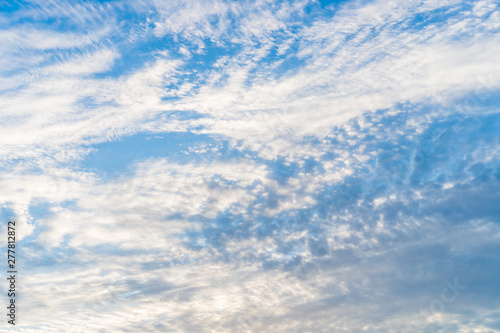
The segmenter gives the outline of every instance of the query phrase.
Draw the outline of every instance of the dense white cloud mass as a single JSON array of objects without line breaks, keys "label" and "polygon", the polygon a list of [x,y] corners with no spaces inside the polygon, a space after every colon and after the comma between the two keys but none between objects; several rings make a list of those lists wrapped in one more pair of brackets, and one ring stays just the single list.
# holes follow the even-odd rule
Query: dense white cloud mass
[{"label": "dense white cloud mass", "polygon": [[[497,0],[359,1],[70,1],[50,0],[0,3],[0,201],[3,236],[9,219],[17,220],[19,268],[18,317],[15,329],[3,321],[0,332],[331,332],[500,332],[500,203],[500,13]],[[5,236],[0,241],[6,253]]]}]

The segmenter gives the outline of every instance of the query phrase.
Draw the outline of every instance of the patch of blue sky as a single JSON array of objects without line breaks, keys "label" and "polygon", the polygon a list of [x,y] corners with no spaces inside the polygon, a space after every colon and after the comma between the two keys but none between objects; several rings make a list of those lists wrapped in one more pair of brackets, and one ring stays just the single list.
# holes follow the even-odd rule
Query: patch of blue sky
[{"label": "patch of blue sky", "polygon": [[452,107],[455,112],[478,114],[487,113],[494,113],[498,112],[498,107],[500,104],[500,90],[491,87],[487,77],[475,90],[463,95],[457,99]]},{"label": "patch of blue sky", "polygon": [[324,18],[328,18],[333,16],[335,12],[345,4],[350,2],[347,0],[322,0],[318,1],[313,1],[309,2],[305,9],[305,16],[302,20],[305,25],[311,24],[319,19]]},{"label": "patch of blue sky", "polygon": [[[4,1],[0,2],[0,8],[3,13],[8,13],[9,17],[8,25],[11,27],[15,26],[19,24],[20,26],[34,28],[36,27],[44,29],[48,28],[61,31],[72,32],[81,32],[81,21],[77,20],[72,16],[56,15],[47,14],[50,12],[43,10],[49,8],[55,12],[58,8],[56,3],[48,3],[40,5],[34,1],[29,1],[17,0],[15,1]],[[76,1],[69,1],[72,2],[76,5]],[[91,1],[88,5],[93,5]],[[80,8],[81,10],[85,5]],[[45,4],[46,8],[43,8]]]},{"label": "patch of blue sky", "polygon": [[[319,210],[313,207],[305,209],[295,209],[282,212],[279,216],[270,217],[266,216],[259,216],[257,220],[247,217],[243,214],[232,214],[228,212],[223,212],[213,219],[208,219],[201,216],[193,218],[199,222],[203,222],[204,228],[199,231],[188,231],[182,234],[187,239],[185,244],[192,249],[199,250],[209,247],[216,248],[220,253],[231,255],[226,249],[227,242],[237,240],[244,240],[254,237],[261,240],[272,236],[278,244],[278,252],[290,255],[296,255],[305,251],[304,243],[303,239],[287,241],[280,236],[284,233],[301,232],[306,231],[306,238],[314,237],[316,243],[310,246],[316,251],[318,246],[322,244],[326,231],[321,227],[320,222]],[[255,204],[269,204],[272,198],[262,196],[257,199]],[[268,258],[264,255],[253,259],[265,264]],[[285,263],[291,259],[285,258]],[[324,251],[317,251],[321,254]]]},{"label": "patch of blue sky", "polygon": [[[27,275],[42,273],[52,273],[56,267],[61,273],[68,269],[79,267],[84,263],[75,261],[74,257],[78,252],[78,250],[66,244],[70,237],[65,237],[64,242],[59,246],[49,248],[37,242],[38,237],[44,228],[37,227],[34,234],[27,236],[20,240],[16,240],[16,262],[18,270]],[[0,249],[5,252],[8,251],[6,247]],[[22,300],[23,293],[21,292],[19,296]],[[19,232],[19,225],[17,225],[16,231]]]},{"label": "patch of blue sky", "polygon": [[[53,272],[56,267],[62,272],[69,269],[77,267],[81,267],[84,263],[76,260],[74,255],[78,254],[78,249],[63,245],[49,249],[46,247],[39,244],[35,241],[22,243],[21,251],[17,254],[20,258],[20,263],[22,270],[28,274],[48,273]],[[30,256],[23,255],[23,253],[30,253]]]},{"label": "patch of blue sky", "polygon": [[6,26],[9,27],[14,23],[31,22],[26,19],[25,17],[22,21],[17,21],[15,20],[16,18],[13,14],[22,9],[32,6],[32,3],[29,1],[19,0],[15,0],[17,1],[0,1],[0,12],[9,15],[9,20],[0,20],[0,25],[1,27],[5,21]]},{"label": "patch of blue sky", "polygon": [[[204,85],[208,77],[206,74],[211,70],[218,70],[213,66],[218,60],[225,56],[233,56],[241,51],[242,46],[234,43],[229,43],[222,46],[215,43],[208,38],[202,40],[204,46],[201,50],[198,44],[189,42],[188,40],[168,34],[164,36],[156,36],[150,34],[140,42],[127,42],[120,44],[120,56],[114,62],[108,71],[94,74],[94,78],[100,78],[119,77],[129,75],[158,59],[188,61],[186,65],[182,65],[177,69],[170,83],[165,84],[162,88],[168,91],[175,92],[182,83],[189,83],[195,85],[191,88],[190,93],[195,93],[197,88]],[[175,96],[165,96],[163,100],[179,98]],[[223,81],[218,83],[223,85]]]},{"label": "patch of blue sky", "polygon": [[[300,45],[299,41],[294,39],[283,53],[280,50],[283,42],[288,42],[287,38],[289,38],[288,34],[281,30],[272,34],[275,45],[271,48],[266,56],[261,59],[257,65],[249,71],[245,82],[246,86],[251,86],[254,81],[264,78],[264,79],[268,80],[272,78],[277,80],[288,75],[296,74],[296,72],[306,64],[306,58],[297,56]],[[290,30],[295,30],[299,28],[286,27]]]},{"label": "patch of blue sky", "polygon": [[[190,162],[211,161],[216,159],[222,161],[255,155],[255,152],[237,149],[231,146],[229,142],[217,137],[205,134],[198,134],[190,132],[164,132],[160,133],[140,133],[113,141],[99,143],[91,146],[95,150],[80,162],[80,167],[85,170],[93,172],[105,178],[112,178],[133,172],[132,168],[136,163],[152,159],[166,159],[178,164],[185,164]],[[183,112],[180,112],[181,117]]]},{"label": "patch of blue sky", "polygon": [[444,119],[439,119],[429,126],[420,136],[414,158],[414,169],[411,180],[414,185],[431,181],[440,184],[451,181],[456,181],[460,179],[466,178],[467,168],[471,167],[472,156],[482,147],[483,148],[493,145],[500,140],[500,135],[498,132],[498,127],[500,123],[500,117],[498,114],[475,116],[469,116],[453,115]]},{"label": "patch of blue sky", "polygon": [[52,204],[48,202],[44,201],[40,202],[34,202],[32,201],[29,208],[29,213],[34,219],[38,219],[45,218],[53,214],[51,210]]},{"label": "patch of blue sky", "polygon": [[114,141],[110,141],[96,144],[92,146],[95,150],[88,155],[81,163],[82,168],[86,169],[106,177],[113,177],[128,172],[133,164],[153,158],[165,158],[174,160],[178,163],[186,163],[200,157],[198,154],[190,154],[188,149],[197,143],[215,142],[207,135],[199,135],[188,132],[170,132],[153,134],[145,133],[140,133]]},{"label": "patch of blue sky", "polygon": [[[176,77],[179,81],[163,87],[165,88],[175,90],[179,84],[185,82],[193,84],[192,93],[196,92],[198,88],[206,84],[208,77],[206,74],[212,70],[221,71],[221,69],[214,66],[216,62],[226,56],[230,58],[240,53],[243,47],[241,44],[228,42],[223,45],[218,45],[208,38],[203,39],[204,48],[201,50],[191,49],[194,45],[185,44],[190,52],[188,65],[183,66],[179,69],[179,73]],[[229,76],[224,76],[214,85],[223,86]],[[178,48],[175,54],[175,56],[180,58],[185,57]]]},{"label": "patch of blue sky", "polygon": [[287,55],[279,64],[273,71],[274,78],[279,79],[287,76],[288,75],[292,75],[296,73],[300,68],[303,68],[306,63],[306,59],[297,57],[298,45],[292,45],[287,53]]},{"label": "patch of blue sky", "polygon": [[50,218],[58,214],[51,209],[56,206],[59,208],[68,209],[72,210],[76,209],[76,202],[72,200],[67,200],[56,204],[41,200],[34,199],[30,204],[28,208],[28,212],[32,219],[30,223],[36,226],[31,234],[23,238],[20,242],[23,246],[30,246],[29,244],[36,241],[39,237],[46,229],[40,221]]},{"label": "patch of blue sky", "polygon": [[[350,2],[348,1],[350,0],[320,0],[316,2],[322,6],[320,7],[325,8],[329,6],[335,6]],[[316,3],[315,1],[314,3]]]},{"label": "patch of blue sky", "polygon": [[437,27],[444,26],[448,24],[448,19],[455,17],[458,11],[470,10],[473,6],[473,2],[465,1],[458,6],[452,7],[448,6],[444,6],[433,10],[425,11],[420,12],[416,13],[408,19],[401,22],[397,24],[405,27],[408,31],[412,31],[416,32],[420,31],[428,26],[432,25]]},{"label": "patch of blue sky", "polygon": [[7,202],[6,204],[1,207],[0,208],[0,218],[4,221],[15,221],[16,214],[13,209],[9,207],[9,204],[12,204]]},{"label": "patch of blue sky", "polygon": [[[171,36],[160,37],[156,37],[150,34],[145,39],[140,42],[132,40],[130,41],[124,40],[119,43],[113,43],[113,47],[117,48],[120,55],[113,63],[109,70],[94,74],[94,78],[113,78],[127,76],[143,68],[147,64],[161,56],[162,52],[166,52],[180,58],[182,56],[178,52],[179,48],[178,45]],[[115,39],[123,39],[122,35],[115,37]]]}]

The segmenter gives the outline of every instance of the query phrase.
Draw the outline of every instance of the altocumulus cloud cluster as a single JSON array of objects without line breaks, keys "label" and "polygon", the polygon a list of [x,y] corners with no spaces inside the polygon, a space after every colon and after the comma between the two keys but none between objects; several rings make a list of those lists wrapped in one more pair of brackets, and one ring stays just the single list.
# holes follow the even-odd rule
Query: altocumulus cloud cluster
[{"label": "altocumulus cloud cluster", "polygon": [[[496,0],[236,1],[126,1],[32,1],[4,1],[0,18],[0,203],[2,220],[18,220],[20,269],[17,332],[500,332],[500,96],[500,11]],[[5,324],[0,327],[1,333],[13,330]]]}]

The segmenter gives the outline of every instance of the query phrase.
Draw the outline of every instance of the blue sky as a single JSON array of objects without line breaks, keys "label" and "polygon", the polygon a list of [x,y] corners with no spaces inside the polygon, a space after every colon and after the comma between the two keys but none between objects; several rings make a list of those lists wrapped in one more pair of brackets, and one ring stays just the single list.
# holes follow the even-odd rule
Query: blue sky
[{"label": "blue sky", "polygon": [[[18,332],[500,332],[500,289],[498,281],[500,262],[500,57],[500,12],[496,0],[356,1],[51,1],[7,1],[0,5],[0,216],[18,221],[20,257]],[[4,322],[0,332],[14,331]]]}]

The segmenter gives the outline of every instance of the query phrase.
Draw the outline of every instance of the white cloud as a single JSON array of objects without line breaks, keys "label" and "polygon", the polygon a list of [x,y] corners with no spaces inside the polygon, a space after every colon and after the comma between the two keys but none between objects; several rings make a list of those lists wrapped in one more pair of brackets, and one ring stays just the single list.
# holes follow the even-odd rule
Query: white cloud
[{"label": "white cloud", "polygon": [[52,50],[78,48],[87,47],[99,41],[109,33],[109,28],[106,27],[103,29],[83,35],[82,34],[57,32],[49,30],[29,29],[12,29],[0,31],[0,49],[2,53],[11,52],[16,52],[24,50]]},{"label": "white cloud", "polygon": [[61,64],[49,66],[43,68],[43,75],[48,75],[57,77],[63,75],[88,75],[109,70],[115,59],[117,58],[118,54],[108,49],[104,49],[88,55],[76,57],[76,59],[72,59]]}]

